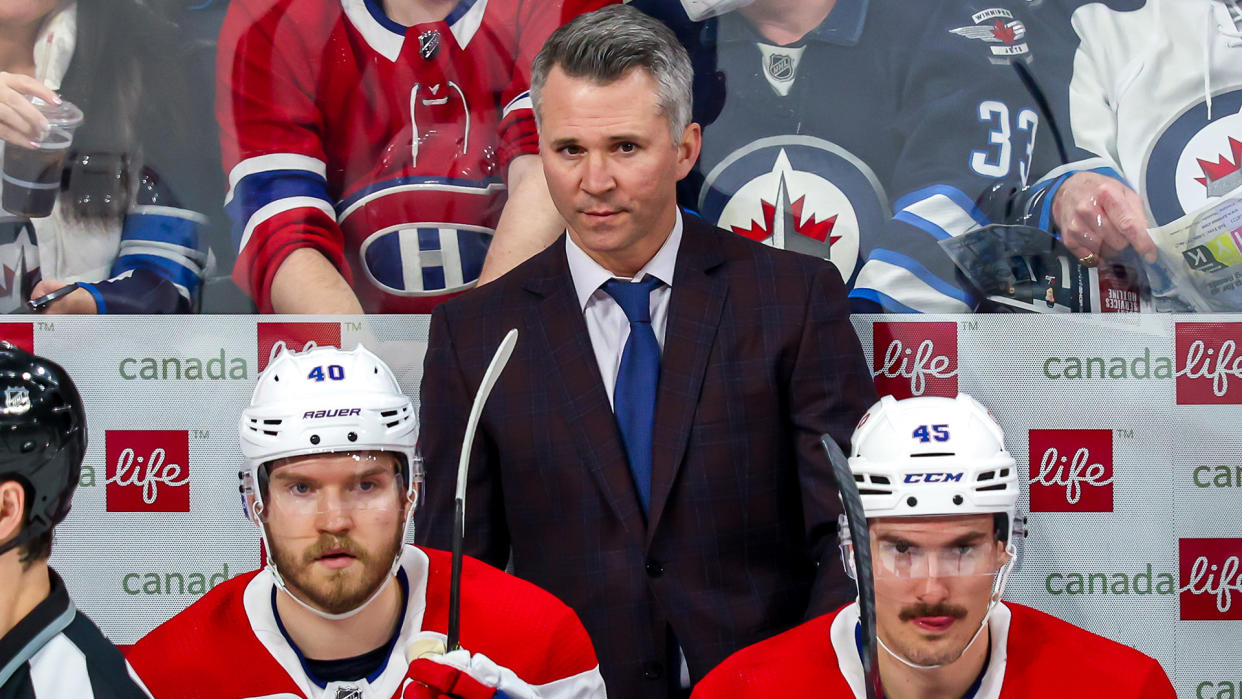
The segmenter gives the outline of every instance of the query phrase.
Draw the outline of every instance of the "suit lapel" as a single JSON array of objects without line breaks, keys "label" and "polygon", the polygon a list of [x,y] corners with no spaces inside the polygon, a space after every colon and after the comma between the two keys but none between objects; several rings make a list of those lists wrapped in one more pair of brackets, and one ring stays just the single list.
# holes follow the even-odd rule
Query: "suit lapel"
[{"label": "suit lapel", "polygon": [[651,506],[646,538],[649,544],[664,510],[684,456],[708,360],[716,335],[728,286],[725,276],[717,269],[724,261],[714,229],[692,215],[683,214],[684,228],[670,300],[661,367],[653,441],[653,464]]},{"label": "suit lapel", "polygon": [[545,264],[540,265],[542,273],[532,274],[525,285],[526,289],[541,298],[533,305],[527,326],[542,335],[532,339],[543,343],[545,351],[536,350],[533,356],[548,358],[545,365],[549,380],[562,387],[564,394],[564,419],[569,426],[579,453],[615,514],[627,530],[641,537],[644,527],[643,514],[614,416],[607,397],[565,256],[564,236],[542,253]]}]

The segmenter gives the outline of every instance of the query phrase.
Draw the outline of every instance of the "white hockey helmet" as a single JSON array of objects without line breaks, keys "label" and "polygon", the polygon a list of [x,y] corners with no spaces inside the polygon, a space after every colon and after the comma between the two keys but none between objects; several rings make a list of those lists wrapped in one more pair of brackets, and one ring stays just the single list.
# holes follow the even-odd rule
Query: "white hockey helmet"
[{"label": "white hockey helmet", "polygon": [[[315,348],[302,352],[281,351],[259,377],[248,408],[243,410],[239,425],[239,439],[246,466],[240,474],[242,498],[247,516],[258,525],[266,550],[273,550],[262,517],[266,466],[279,459],[304,455],[343,452],[391,452],[398,455],[403,465],[407,502],[416,504],[423,476],[421,459],[417,451],[418,425],[411,399],[403,394],[389,367],[361,344],[349,352],[332,347]],[[324,612],[300,598],[286,583],[272,555],[267,564],[276,585],[301,606],[327,619],[343,619],[355,615],[375,600],[397,572],[402,554],[395,554],[389,574],[364,603],[350,611],[335,614]],[[408,539],[412,506],[404,518],[402,540]]]},{"label": "white hockey helmet", "polygon": [[860,420],[852,436],[849,462],[868,519],[883,517],[999,513],[1006,514],[1005,537],[1015,524],[1019,487],[1015,461],[1005,447],[1003,430],[988,410],[969,395],[959,394],[956,398],[918,397],[899,401],[888,395],[872,406]]},{"label": "white hockey helmet", "polygon": [[403,457],[407,494],[413,502],[422,479],[422,463],[417,449],[418,425],[411,398],[403,394],[389,367],[361,344],[348,352],[332,347],[314,348],[303,352],[281,351],[258,378],[249,406],[243,410],[239,425],[240,446],[245,460],[244,481],[248,474],[252,484],[261,482],[259,468],[281,458],[310,454],[371,451],[393,452]]}]

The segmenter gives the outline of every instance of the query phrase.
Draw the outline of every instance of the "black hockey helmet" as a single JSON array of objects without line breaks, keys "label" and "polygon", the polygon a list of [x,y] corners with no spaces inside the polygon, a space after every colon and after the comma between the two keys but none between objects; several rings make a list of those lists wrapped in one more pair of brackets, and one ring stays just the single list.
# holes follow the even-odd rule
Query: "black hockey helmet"
[{"label": "black hockey helmet", "polygon": [[77,389],[66,371],[56,363],[25,351],[6,341],[0,341],[0,462],[0,481],[18,481],[27,492],[26,523],[21,532],[11,540],[0,545],[2,553],[44,534],[68,515],[73,493],[78,483],[87,444],[87,425],[84,407]]}]

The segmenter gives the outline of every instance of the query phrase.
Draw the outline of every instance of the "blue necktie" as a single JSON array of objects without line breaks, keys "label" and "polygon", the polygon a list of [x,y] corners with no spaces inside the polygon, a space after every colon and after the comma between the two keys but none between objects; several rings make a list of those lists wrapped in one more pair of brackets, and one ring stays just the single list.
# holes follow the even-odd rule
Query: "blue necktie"
[{"label": "blue necktie", "polygon": [[651,324],[650,311],[650,291],[663,284],[658,278],[648,276],[643,282],[632,283],[614,279],[604,283],[603,288],[618,304],[625,313],[630,325],[630,333],[624,347],[614,390],[614,412],[626,450],[630,467],[644,512],[649,510],[652,468],[654,415],[659,374],[660,348]]}]

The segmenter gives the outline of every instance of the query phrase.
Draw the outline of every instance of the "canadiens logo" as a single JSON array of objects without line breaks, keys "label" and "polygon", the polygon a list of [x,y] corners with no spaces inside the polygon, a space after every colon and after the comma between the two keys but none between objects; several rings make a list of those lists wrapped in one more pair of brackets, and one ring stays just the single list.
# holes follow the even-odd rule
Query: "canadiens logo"
[{"label": "canadiens logo", "polygon": [[1213,97],[1212,120],[1207,119],[1207,104],[1201,101],[1182,112],[1161,130],[1142,168],[1142,187],[1151,216],[1159,226],[1173,221],[1242,186],[1242,89],[1236,89]]},{"label": "canadiens logo", "polygon": [[806,136],[777,136],[757,140],[730,154],[708,173],[698,201],[700,214],[720,227],[775,247],[811,254],[832,261],[847,281],[851,277],[858,263],[860,230],[877,230],[887,220],[889,203],[873,172],[853,154],[828,141]]},{"label": "canadiens logo", "polygon": [[973,25],[955,28],[948,31],[954,34],[970,39],[980,40],[988,44],[991,55],[988,59],[994,63],[1004,63],[1016,57],[1026,57],[1029,53],[1029,46],[1023,40],[1026,32],[1025,25],[1008,10],[999,8],[990,8],[971,15]]}]

